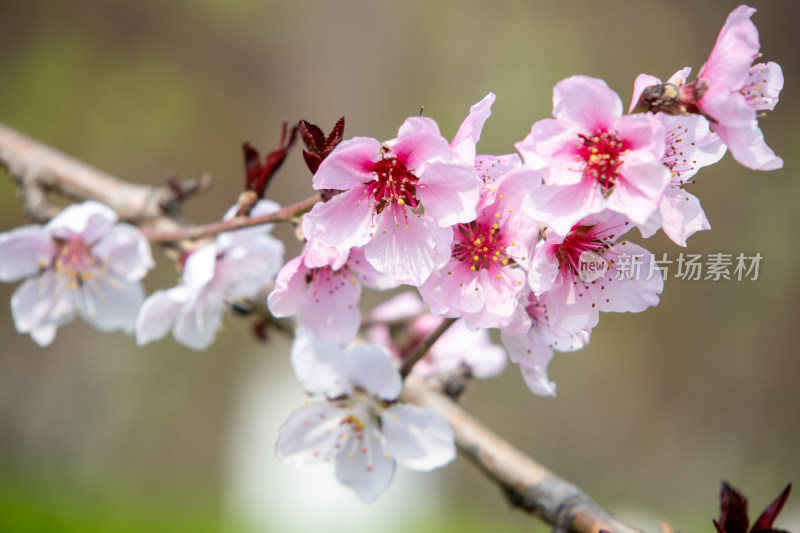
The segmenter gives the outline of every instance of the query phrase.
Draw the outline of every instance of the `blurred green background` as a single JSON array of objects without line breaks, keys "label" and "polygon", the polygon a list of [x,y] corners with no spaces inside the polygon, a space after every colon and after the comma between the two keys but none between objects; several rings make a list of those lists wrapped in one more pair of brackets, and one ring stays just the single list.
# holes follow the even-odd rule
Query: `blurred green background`
[{"label": "blurred green background", "polygon": [[[170,171],[189,177],[208,171],[215,177],[215,189],[185,206],[187,218],[199,222],[215,221],[235,199],[244,177],[240,143],[248,139],[265,151],[276,146],[282,120],[308,119],[328,130],[339,116],[346,115],[345,135],[391,139],[404,119],[423,108],[451,138],[470,106],[492,90],[498,97],[478,152],[507,154],[535,121],[550,115],[552,85],[573,73],[602,77],[628,102],[635,76],[643,71],[665,78],[683,66],[701,67],[734,1],[454,1],[74,0],[1,0],[0,5],[0,120],[122,178],[158,185]],[[700,173],[692,191],[700,198],[714,230],[694,235],[686,252],[762,253],[761,276],[756,282],[667,280],[660,306],[638,315],[605,315],[586,350],[555,357],[549,373],[559,386],[556,400],[533,397],[512,366],[499,379],[470,385],[466,406],[502,435],[636,525],[652,531],[662,519],[683,530],[711,531],[720,480],[726,479],[750,496],[755,511],[767,504],[789,481],[800,482],[800,403],[797,335],[800,324],[800,254],[796,232],[800,186],[800,119],[797,101],[799,3],[788,0],[754,2],[764,58],[781,63],[787,81],[780,105],[761,123],[768,143],[786,161],[784,170],[761,174],[740,167],[729,157]],[[79,321],[60,329],[54,344],[45,350],[15,332],[7,304],[0,311],[0,533],[318,531],[449,531],[543,531],[547,528],[517,511],[464,459],[431,475],[403,475],[373,507],[365,508],[323,468],[318,481],[306,481],[303,471],[273,464],[275,429],[303,397],[289,370],[287,343],[258,344],[249,337],[247,322],[230,317],[212,350],[197,354],[169,340],[140,349],[124,334],[100,334]],[[295,150],[271,188],[271,197],[286,205],[311,194],[310,175]],[[25,223],[12,180],[0,175],[0,232]],[[173,285],[176,276],[164,261],[146,281],[149,291]],[[779,526],[800,529],[800,496],[794,495]],[[676,254],[681,250],[660,235],[644,243],[652,252]],[[15,286],[1,285],[0,301],[8,301]],[[287,260],[300,248],[291,242]]]}]

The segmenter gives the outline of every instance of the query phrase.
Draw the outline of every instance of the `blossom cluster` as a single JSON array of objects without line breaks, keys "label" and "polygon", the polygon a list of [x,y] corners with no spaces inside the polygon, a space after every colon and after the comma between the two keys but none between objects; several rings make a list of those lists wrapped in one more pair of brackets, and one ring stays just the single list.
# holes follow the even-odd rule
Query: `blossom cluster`
[{"label": "blossom cluster", "polygon": [[[756,63],[760,46],[750,7],[741,5],[730,14],[710,55],[692,83],[688,66],[666,81],[642,73],[635,81],[627,114],[621,98],[602,80],[577,74],[554,86],[552,117],[534,122],[528,135],[514,145],[516,152],[497,155],[479,154],[477,144],[496,97],[491,93],[473,106],[452,140],[445,139],[434,119],[418,116],[403,121],[395,138],[384,142],[366,136],[342,140],[343,120],[327,139],[317,127],[301,121],[300,133],[311,151],[304,153],[321,200],[302,219],[303,252],[283,265],[284,245],[269,234],[270,224],[231,230],[181,252],[179,285],[144,298],[140,281],[153,265],[148,241],[135,227],[119,222],[113,211],[93,201],[68,207],[45,226],[27,226],[0,235],[0,282],[27,279],[11,298],[16,328],[44,346],[52,342],[57,328],[77,314],[99,329],[135,332],[139,345],[173,334],[176,341],[199,351],[211,345],[227,311],[241,302],[265,304],[273,317],[300,317],[291,357],[297,378],[309,393],[325,395],[325,401],[298,409],[282,428],[276,451],[289,464],[333,460],[339,480],[369,502],[387,487],[397,462],[411,469],[428,470],[447,464],[455,455],[453,431],[439,414],[398,402],[404,379],[396,368],[445,318],[458,319],[412,370],[427,376],[463,368],[476,377],[491,377],[502,371],[507,358],[518,364],[525,383],[535,395],[556,394],[546,369],[555,352],[575,351],[586,345],[603,312],[640,312],[658,303],[663,287],[662,267],[646,249],[625,239],[634,227],[646,239],[660,230],[680,247],[697,231],[711,229],[698,198],[687,191],[699,170],[720,160],[728,149],[741,164],[756,170],[780,169],[782,162],[766,144],[757,122],[763,111],[775,108],[784,80],[776,63]],[[262,166],[248,144],[248,191],[260,198],[295,139],[285,129],[280,148]],[[364,325],[359,307],[363,287],[385,291],[403,285],[414,288],[374,309]],[[280,206],[262,198],[244,208],[233,206],[223,220],[274,213]],[[489,329],[497,329],[505,351],[489,342]],[[648,276],[631,274],[631,258],[637,258],[637,269]],[[374,344],[366,345],[356,340],[360,333]]]}]

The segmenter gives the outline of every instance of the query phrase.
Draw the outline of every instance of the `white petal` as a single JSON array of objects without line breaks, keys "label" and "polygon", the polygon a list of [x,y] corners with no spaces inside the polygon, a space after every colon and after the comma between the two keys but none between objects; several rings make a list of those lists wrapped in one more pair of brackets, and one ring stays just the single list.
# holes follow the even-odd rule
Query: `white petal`
[{"label": "white petal", "polygon": [[340,346],[331,344],[323,344],[319,342],[301,328],[296,331],[290,358],[295,375],[305,390],[310,393],[325,393],[330,399],[352,392],[352,386],[349,380],[346,367],[345,358],[349,357]]},{"label": "white petal", "polygon": [[181,308],[188,299],[188,292],[184,286],[178,286],[166,291],[156,291],[145,300],[140,309],[136,324],[136,341],[139,346],[161,339],[169,332],[173,325]]},{"label": "white petal", "polygon": [[100,239],[118,220],[117,214],[107,206],[94,201],[87,201],[80,204],[73,204],[68,206],[57,215],[45,226],[46,230],[56,237],[66,239],[79,237],[86,245],[91,245]]},{"label": "white petal", "polygon": [[109,331],[122,330],[129,334],[134,332],[137,317],[144,298],[144,291],[142,286],[139,282],[129,283],[121,279],[110,277],[106,278],[96,278],[85,283],[82,288],[84,304],[80,309],[80,314],[87,322],[100,331]]},{"label": "white petal", "polygon": [[222,322],[222,317],[227,309],[225,302],[215,293],[209,291],[205,291],[191,300],[180,311],[176,320],[173,335],[178,342],[190,348],[197,350],[204,350],[211,345]]},{"label": "white petal", "polygon": [[186,260],[183,272],[183,282],[191,291],[198,292],[208,284],[214,278],[218,248],[215,244],[209,244],[191,253]]},{"label": "white petal", "polygon": [[139,281],[146,275],[147,271],[153,268],[154,264],[149,242],[139,230],[129,224],[121,223],[114,226],[109,232],[104,235],[96,245],[92,247],[92,255],[104,263],[117,275],[129,281]]},{"label": "white petal", "polygon": [[364,502],[372,502],[387,488],[393,476],[395,468],[395,461],[386,455],[383,443],[376,428],[370,425],[365,428],[363,441],[351,439],[345,443],[342,451],[335,458],[337,479],[343,484],[353,489]]},{"label": "white petal", "polygon": [[340,451],[339,447],[342,433],[342,420],[346,415],[348,411],[341,408],[336,402],[322,402],[305,406],[294,411],[280,429],[279,435],[276,445],[276,452],[279,459],[287,464],[302,465],[329,460]]},{"label": "white petal", "polygon": [[420,407],[408,405],[395,405],[386,410],[382,418],[382,431],[387,443],[388,450],[392,457],[405,467],[413,470],[428,471],[445,465],[455,459],[456,451],[453,432],[447,421],[436,413]]},{"label": "white petal", "polygon": [[56,247],[51,237],[45,232],[41,226],[29,225],[0,234],[0,282],[12,282],[36,274],[44,265],[48,265],[57,253]]},{"label": "white petal", "polygon": [[[12,315],[18,332],[23,333],[31,333],[40,329],[65,324],[73,319],[75,311],[73,292],[60,285],[53,271],[47,271],[38,278],[30,279],[23,283],[13,294],[11,300]],[[36,334],[41,340],[47,337],[42,331]]]},{"label": "white petal", "polygon": [[391,356],[387,349],[381,346],[373,345],[368,346],[358,345],[353,347],[344,359],[347,366],[347,372],[352,383],[372,394],[386,400],[395,400],[402,389],[402,380],[399,373],[393,364]]}]

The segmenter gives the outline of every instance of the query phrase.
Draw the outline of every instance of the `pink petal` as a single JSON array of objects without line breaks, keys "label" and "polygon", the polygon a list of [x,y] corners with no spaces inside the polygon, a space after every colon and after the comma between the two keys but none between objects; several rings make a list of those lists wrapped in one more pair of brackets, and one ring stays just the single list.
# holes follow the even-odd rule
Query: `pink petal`
[{"label": "pink petal", "polygon": [[554,86],[553,97],[553,115],[556,119],[569,121],[580,125],[591,131],[598,129],[607,129],[609,124],[622,115],[622,103],[618,95],[601,79],[578,75],[563,80]]},{"label": "pink petal", "polygon": [[646,74],[639,74],[634,82],[633,94],[631,100],[628,112],[632,113],[641,96],[641,95],[646,88],[662,84],[661,80],[657,77]]},{"label": "pink petal", "polygon": [[309,271],[303,264],[303,254],[287,262],[278,274],[275,283],[275,288],[268,297],[268,308],[275,317],[287,317],[295,314],[306,299],[306,276]]},{"label": "pink petal", "polygon": [[458,159],[472,165],[475,159],[476,153],[475,146],[479,140],[484,123],[491,114],[491,107],[496,98],[493,93],[489,93],[479,102],[471,106],[469,114],[460,127],[450,145]]},{"label": "pink petal", "polygon": [[473,167],[436,161],[426,166],[426,170],[420,179],[418,193],[427,213],[442,227],[451,226],[458,223],[465,223],[475,219],[476,215],[475,209],[480,195],[481,183],[476,174]]},{"label": "pink petal", "polygon": [[335,271],[326,267],[317,270],[311,283],[303,289],[305,296],[304,301],[300,308],[300,321],[315,338],[324,343],[337,344],[347,344],[355,338],[361,322],[361,315],[358,304],[361,294],[361,286],[355,279],[351,277],[346,269]]},{"label": "pink petal", "polygon": [[372,168],[374,163],[378,161],[381,148],[381,143],[374,138],[358,137],[341,142],[320,165],[313,178],[313,187],[318,190],[325,189],[349,190],[353,188],[358,188],[374,179]]},{"label": "pink petal", "polygon": [[553,349],[539,338],[530,343],[528,352],[522,357],[519,363],[521,373],[526,384],[533,393],[542,396],[555,396],[556,384],[550,381],[547,372],[547,367],[553,356]]},{"label": "pink petal", "polygon": [[428,217],[408,216],[408,227],[387,226],[385,230],[378,228],[374,238],[364,249],[365,256],[372,266],[397,282],[407,283],[417,286],[424,282],[435,268],[439,268],[446,263],[450,256],[450,246],[453,236],[452,229],[439,227]]},{"label": "pink petal", "polygon": [[450,162],[453,158],[453,153],[447,140],[442,137],[438,126],[434,120],[426,117],[412,117],[405,120],[399,129],[397,138],[386,142],[391,148],[391,154],[395,156],[418,176],[425,170],[425,165],[430,161],[437,158]]},{"label": "pink petal", "polygon": [[[587,179],[573,185],[544,185],[531,191],[523,202],[523,209],[530,218],[551,228],[560,235],[567,235],[573,226],[586,216],[602,211],[605,207],[605,202],[599,189],[594,181]],[[614,191],[613,196],[618,191]]]},{"label": "pink petal", "polygon": [[375,229],[373,225],[373,200],[371,196],[365,196],[363,189],[357,188],[335,196],[326,203],[317,203],[312,210],[304,216],[302,226],[304,235],[309,241],[309,247],[317,248],[317,239],[322,245],[335,247],[342,255],[351,248],[365,245],[370,239]]},{"label": "pink petal", "polygon": [[381,418],[383,432],[389,454],[405,467],[416,471],[429,471],[447,464],[455,458],[456,452],[453,432],[448,423],[441,415],[417,406],[399,404],[388,408]]},{"label": "pink petal", "polygon": [[37,274],[45,266],[49,265],[57,253],[57,249],[50,235],[44,231],[42,227],[37,225],[28,225],[0,234],[0,281],[11,282]]},{"label": "pink petal", "polygon": [[708,79],[712,84],[728,86],[732,90],[737,90],[747,76],[750,66],[758,54],[760,46],[758,32],[750,17],[757,11],[753,8],[745,5],[740,5],[730,13],[705,64],[701,68],[698,74],[698,79]]}]

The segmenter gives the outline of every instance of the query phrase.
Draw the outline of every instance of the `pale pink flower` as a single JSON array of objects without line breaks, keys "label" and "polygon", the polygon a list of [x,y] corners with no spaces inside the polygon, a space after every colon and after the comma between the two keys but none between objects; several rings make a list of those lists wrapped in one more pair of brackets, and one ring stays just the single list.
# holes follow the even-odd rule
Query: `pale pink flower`
[{"label": "pale pink flower", "polygon": [[[174,288],[153,292],[143,304],[136,323],[136,336],[139,346],[162,338],[171,330],[176,341],[195,350],[205,350],[214,340],[224,315],[232,304],[242,301],[261,297],[272,283],[283,261],[284,246],[282,242],[269,235],[271,225],[264,225],[227,232],[219,234],[213,242],[189,254],[184,263],[181,283]],[[252,217],[277,211],[280,206],[268,200],[261,200],[251,211]],[[233,208],[225,216],[226,220],[236,214]]]},{"label": "pale pink flower", "polygon": [[77,312],[87,323],[102,331],[122,330],[131,334],[144,294],[140,281],[154,265],[148,240],[131,225],[120,223],[114,210],[96,202],[89,201],[68,206],[44,226],[30,225],[0,234],[0,281],[11,282],[30,277],[15,292],[11,300],[12,313],[17,331],[29,334],[38,345],[47,346],[53,341],[58,327],[72,320]]},{"label": "pale pink flower", "polygon": [[520,191],[538,179],[538,173],[521,167],[506,174],[491,188],[485,188],[478,204],[478,216],[474,221],[456,226],[450,260],[441,268],[436,270],[418,290],[433,314],[451,317],[464,317],[470,329],[500,327],[510,322],[517,306],[519,293],[523,292],[526,266],[539,234],[539,226],[526,218],[520,207],[523,197]]},{"label": "pale pink flower", "polygon": [[336,248],[342,254],[354,247],[363,247],[366,258],[373,267],[395,281],[420,285],[432,271],[447,261],[452,234],[450,226],[474,219],[480,184],[473,167],[456,158],[447,141],[441,136],[437,124],[430,118],[413,117],[406,120],[399,130],[397,138],[382,144],[375,139],[359,137],[342,142],[322,163],[313,178],[313,186],[317,189],[333,189],[343,191],[326,202],[317,204],[303,219],[303,231],[312,248],[318,248],[317,242]]},{"label": "pale pink flower", "polygon": [[638,225],[644,223],[657,207],[662,194],[670,179],[670,174],[660,162],[664,154],[664,126],[650,114],[622,115],[622,101],[602,80],[583,76],[574,76],[558,83],[554,89],[553,119],[544,119],[534,124],[529,135],[516,145],[527,166],[541,171],[545,186],[530,191],[531,216],[564,235],[573,225],[586,216],[608,210],[623,214]]},{"label": "pale pink flower", "polygon": [[759,56],[760,43],[757,30],[750,18],[757,10],[743,4],[730,13],[706,62],[699,71],[696,85],[682,87],[682,91],[689,103],[695,103],[702,112],[712,119],[714,129],[730,149],[734,158],[747,167],[757,170],[772,170],[783,167],[783,162],[766,144],[757,121],[758,111],[774,109],[784,82],[781,66],[773,62],[752,64]]},{"label": "pale pink flower", "polygon": [[[501,373],[505,367],[507,358],[506,351],[492,342],[487,329],[469,330],[463,320],[458,320],[451,325],[432,346],[423,358],[414,365],[413,372],[425,377],[456,370],[462,366],[469,368],[471,375],[481,379],[495,377]],[[367,332],[370,341],[389,347],[393,356],[399,360],[403,357],[403,351],[412,348],[438,326],[442,319],[429,314],[426,307],[418,296],[410,292],[404,292],[399,295],[375,307],[370,314],[370,318],[376,322]],[[400,334],[393,339],[391,335],[392,328],[386,324],[407,318],[409,321]]]},{"label": "pale pink flower", "polygon": [[308,393],[326,395],[327,401],[308,405],[295,411],[281,428],[276,447],[278,458],[288,464],[303,465],[326,461],[334,461],[337,480],[350,488],[365,502],[372,501],[387,488],[393,476],[396,462],[412,470],[429,471],[451,462],[456,454],[453,432],[446,420],[436,413],[420,407],[395,403],[402,388],[402,378],[393,365],[390,354],[382,346],[355,346],[346,351],[337,345],[320,344],[300,329],[292,346],[291,360],[296,376]]},{"label": "pale pink flower", "polygon": [[[716,163],[723,157],[726,151],[726,146],[718,136],[710,131],[708,121],[700,115],[672,115],[659,112],[655,115],[666,127],[666,151],[661,161],[671,171],[671,180],[659,203],[659,208],[651,216],[646,223],[639,226],[641,232],[644,237],[651,237],[660,227],[671,240],[681,246],[686,246],[686,239],[697,231],[710,229],[710,225],[697,198],[686,191],[685,186],[694,182],[693,178],[700,168]],[[635,81],[631,109],[637,105],[644,90],[648,87],[662,84],[660,79],[642,73]],[[688,67],[679,71],[671,77],[668,83],[678,85],[683,83],[691,71]]]},{"label": "pale pink flower", "polygon": [[330,257],[323,257],[319,263],[320,255],[306,248],[300,256],[287,262],[277,276],[274,289],[268,297],[268,307],[275,317],[286,317],[298,314],[302,326],[320,342],[346,344],[354,339],[360,326],[361,313],[358,307],[362,284],[374,289],[383,290],[395,286],[388,279],[369,265],[360,249],[354,248],[349,251],[348,261],[337,267],[338,254],[334,254],[334,262],[329,266]]},{"label": "pale pink flower", "polygon": [[658,303],[663,286],[661,271],[654,267],[652,255],[642,247],[625,241],[615,242],[618,238],[629,230],[632,225],[623,216],[615,214],[585,218],[564,237],[549,231],[537,245],[530,263],[528,282],[533,292],[547,305],[549,324],[557,336],[564,336],[593,328],[597,324],[600,311],[623,312],[639,312]]},{"label": "pale pink flower", "polygon": [[553,356],[553,351],[568,352],[578,350],[588,343],[590,333],[588,329],[561,336],[557,335],[551,327],[545,302],[528,290],[524,296],[513,321],[507,326],[501,329],[501,339],[508,351],[512,362],[518,363],[525,383],[534,394],[546,396],[555,396],[556,385],[548,379],[547,367]]},{"label": "pale pink flower", "polygon": [[760,56],[760,47],[758,31],[750,18],[757,10],[745,5],[741,5],[730,13],[705,64],[701,67],[696,81],[687,84],[681,83],[655,84],[646,88],[639,100],[636,108],[655,111],[660,110],[674,114],[698,113],[709,119],[714,130],[727,145],[735,159],[744,166],[756,170],[773,170],[783,167],[783,161],[766,144],[758,123],[759,112],[774,109],[784,82],[782,68],[775,62],[753,64]]}]

